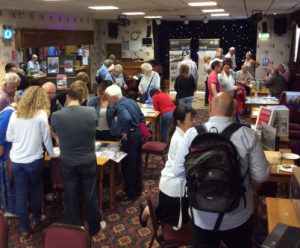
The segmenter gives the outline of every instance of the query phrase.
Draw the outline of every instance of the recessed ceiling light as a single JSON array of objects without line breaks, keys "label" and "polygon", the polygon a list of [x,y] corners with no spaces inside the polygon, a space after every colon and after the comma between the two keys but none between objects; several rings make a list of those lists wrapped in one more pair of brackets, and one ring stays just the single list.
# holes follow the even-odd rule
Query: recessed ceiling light
[{"label": "recessed ceiling light", "polygon": [[159,19],[163,17],[161,16],[146,16],[143,18],[152,19]]},{"label": "recessed ceiling light", "polygon": [[192,2],[188,3],[188,5],[194,7],[209,6],[215,6],[218,4],[214,1],[208,1],[206,2]]},{"label": "recessed ceiling light", "polygon": [[66,2],[71,0],[41,0],[44,2]]},{"label": "recessed ceiling light", "polygon": [[277,15],[276,11],[275,13],[274,11],[273,15]]},{"label": "recessed ceiling light", "polygon": [[207,13],[222,12],[224,12],[224,9],[203,9],[202,12]]},{"label": "recessed ceiling light", "polygon": [[120,8],[113,6],[90,6],[87,8],[95,10],[115,10]]},{"label": "recessed ceiling light", "polygon": [[219,13],[215,14],[209,14],[213,17],[224,16],[229,16],[229,13]]},{"label": "recessed ceiling light", "polygon": [[125,12],[121,14],[125,15],[145,15],[145,13],[143,12]]}]

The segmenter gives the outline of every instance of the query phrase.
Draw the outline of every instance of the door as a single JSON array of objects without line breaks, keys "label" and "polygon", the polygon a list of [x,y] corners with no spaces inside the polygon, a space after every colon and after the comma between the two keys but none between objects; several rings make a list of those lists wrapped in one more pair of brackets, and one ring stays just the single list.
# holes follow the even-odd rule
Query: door
[{"label": "door", "polygon": [[122,58],[122,44],[120,43],[107,43],[106,46],[106,50],[107,58],[110,54],[114,54],[116,58],[116,60],[121,60]]}]

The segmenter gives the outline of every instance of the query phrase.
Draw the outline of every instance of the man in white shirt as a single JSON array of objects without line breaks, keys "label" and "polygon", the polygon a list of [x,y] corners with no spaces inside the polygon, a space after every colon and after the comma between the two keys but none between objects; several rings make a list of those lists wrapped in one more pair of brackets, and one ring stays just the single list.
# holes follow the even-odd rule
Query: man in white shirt
[{"label": "man in white shirt", "polygon": [[232,61],[232,69],[235,70],[237,66],[236,65],[236,59],[235,54],[236,52],[235,47],[230,47],[228,52],[225,56],[225,58],[230,58]]},{"label": "man in white shirt", "polygon": [[195,81],[195,82],[197,86],[198,76],[198,71],[196,63],[192,60],[188,51],[184,51],[182,55],[184,57],[182,61],[178,64],[178,73],[179,75],[179,70],[180,66],[182,63],[186,63],[189,67],[189,71],[190,73],[193,77]]},{"label": "man in white shirt", "polygon": [[35,53],[34,55],[33,53],[32,58],[29,62],[28,60],[27,67],[27,72],[31,74],[36,74],[40,72],[41,70],[41,69],[40,65],[38,61],[38,57]]},{"label": "man in white shirt", "polygon": [[[265,157],[261,143],[257,138],[253,130],[246,127],[241,127],[231,136],[231,140],[236,147],[240,158],[241,172],[243,177],[249,167],[249,172],[244,181],[246,206],[244,204],[243,198],[241,198],[239,206],[234,210],[225,214],[218,231],[213,231],[218,215],[219,214],[215,213],[197,210],[193,208],[193,247],[201,248],[214,247],[219,247],[221,239],[228,247],[235,248],[240,248],[242,243],[243,248],[251,248],[251,236],[253,227],[252,220],[253,209],[252,188],[252,184],[264,182],[268,178],[270,171],[268,163]],[[211,117],[205,124],[207,131],[217,131],[220,133],[233,122],[232,118],[234,111],[233,99],[226,92],[221,92],[214,97],[212,104]],[[186,132],[183,140],[178,150],[174,163],[173,171],[175,176],[180,177],[185,177],[185,170],[184,165],[185,161],[185,157],[189,152],[189,148],[192,142],[197,135],[197,130],[193,127]]]}]

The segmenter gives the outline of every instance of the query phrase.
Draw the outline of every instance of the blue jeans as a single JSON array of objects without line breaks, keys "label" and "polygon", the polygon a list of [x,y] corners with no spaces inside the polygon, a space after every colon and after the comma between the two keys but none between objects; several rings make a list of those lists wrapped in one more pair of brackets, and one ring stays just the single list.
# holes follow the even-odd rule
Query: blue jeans
[{"label": "blue jeans", "polygon": [[29,193],[31,198],[33,216],[33,220],[36,222],[40,221],[41,217],[41,201],[42,187],[43,175],[42,177],[43,169],[43,159],[39,159],[27,164],[20,163],[16,163],[12,162],[12,172],[14,177],[16,189],[16,212],[19,218],[22,233],[23,232],[29,232],[31,228],[28,215],[28,199]]},{"label": "blue jeans", "polygon": [[100,218],[99,207],[97,197],[97,165],[95,160],[85,163],[87,164],[74,165],[68,164],[60,160],[64,187],[65,197],[65,221],[67,224],[78,225],[83,225],[82,220],[82,213],[81,209],[83,200],[84,204],[85,216],[89,227],[89,231],[90,235],[95,235],[100,229]]},{"label": "blue jeans", "polygon": [[161,141],[163,142],[167,142],[169,128],[173,118],[173,111],[171,111],[166,113],[165,113],[161,115]]},{"label": "blue jeans", "polygon": [[182,98],[177,101],[179,101],[179,105],[187,105],[192,107],[193,99],[194,101],[194,96],[192,96],[188,97]]}]

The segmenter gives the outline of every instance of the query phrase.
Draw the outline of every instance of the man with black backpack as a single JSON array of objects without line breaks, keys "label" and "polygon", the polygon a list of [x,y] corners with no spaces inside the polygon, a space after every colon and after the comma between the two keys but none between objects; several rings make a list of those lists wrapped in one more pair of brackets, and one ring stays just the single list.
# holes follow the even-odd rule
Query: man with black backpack
[{"label": "man with black backpack", "polygon": [[268,163],[264,154],[261,143],[257,138],[253,130],[233,122],[234,106],[232,98],[227,93],[223,92],[216,95],[212,102],[211,116],[205,124],[194,127],[188,130],[185,135],[174,162],[174,175],[180,177],[186,177],[187,181],[187,193],[190,203],[191,214],[193,222],[193,247],[202,248],[218,248],[222,239],[228,248],[251,248],[251,237],[253,228],[252,217],[253,211],[252,184],[264,182],[268,177],[270,172]]}]

